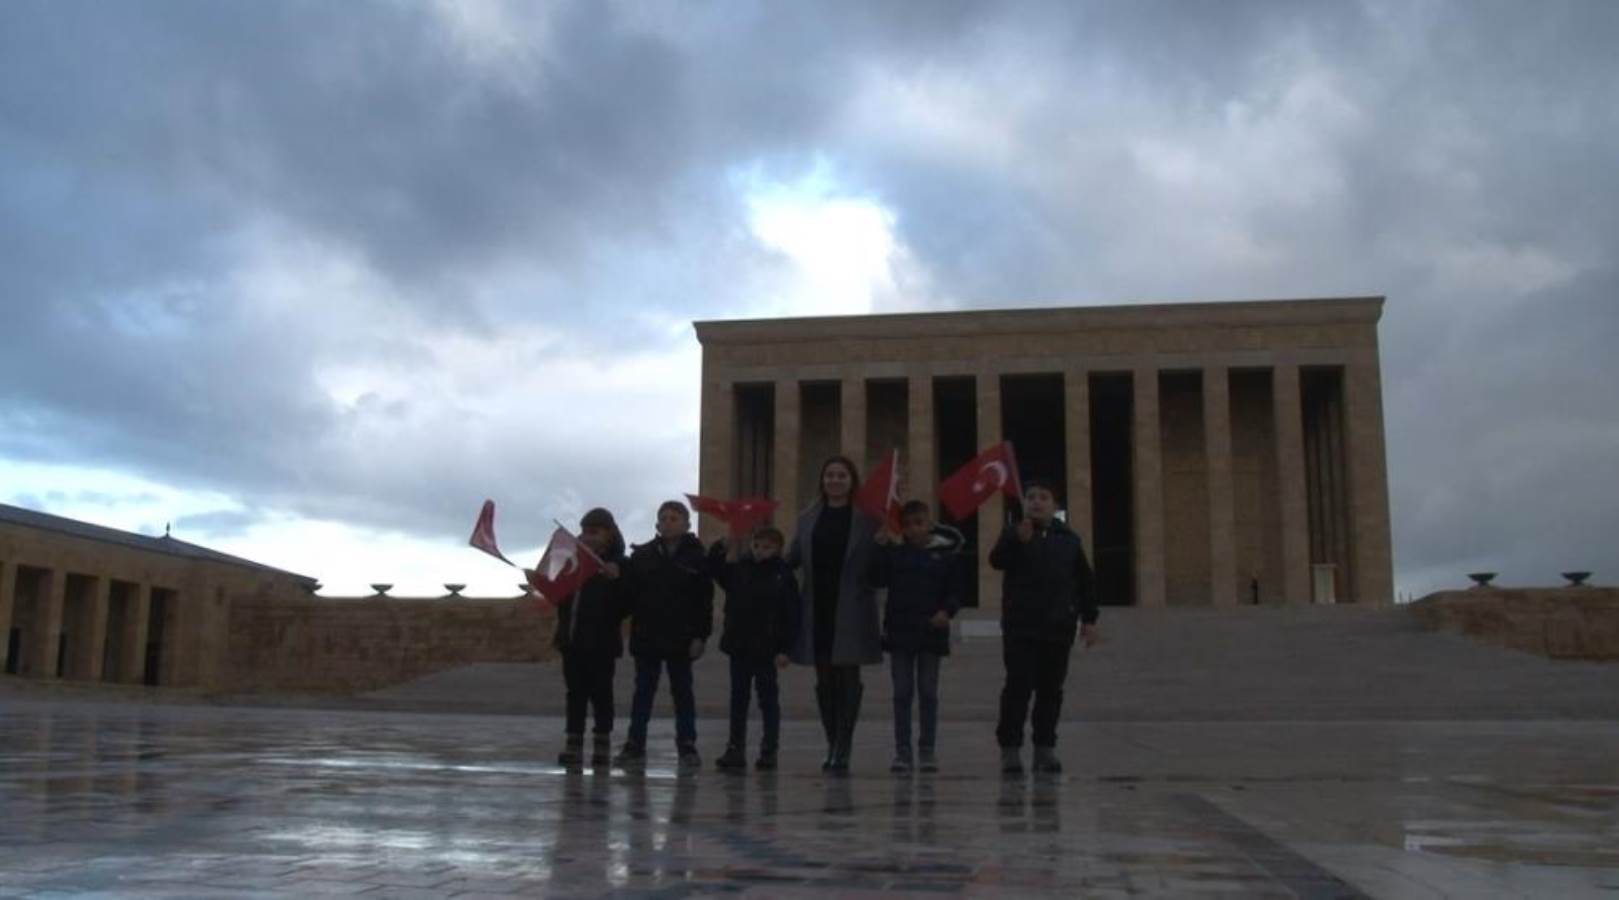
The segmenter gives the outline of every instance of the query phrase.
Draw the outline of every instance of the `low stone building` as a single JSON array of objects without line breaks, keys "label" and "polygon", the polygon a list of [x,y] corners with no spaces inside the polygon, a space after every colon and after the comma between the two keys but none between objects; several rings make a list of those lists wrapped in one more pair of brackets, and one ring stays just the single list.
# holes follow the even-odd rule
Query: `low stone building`
[{"label": "low stone building", "polygon": [[242,596],[290,600],[311,595],[317,586],[315,580],[168,537],[150,537],[7,505],[0,505],[0,626],[7,638],[1,659],[5,673],[35,677],[181,687],[207,687],[220,683],[231,603]]},{"label": "low stone building", "polygon": [[[770,495],[790,514],[814,499],[819,462],[839,451],[866,467],[898,447],[907,476],[905,494],[933,500],[935,484],[981,449],[1005,439],[1013,440],[1022,472],[1055,482],[1069,517],[1092,550],[1102,602],[1148,606],[1331,602],[1392,603],[1392,561],[1377,327],[1382,297],[1035,309],[695,323],[703,350],[700,485],[709,496]],[[985,558],[1007,515],[998,498],[960,525],[973,546],[975,603],[995,608],[1000,584]]]}]

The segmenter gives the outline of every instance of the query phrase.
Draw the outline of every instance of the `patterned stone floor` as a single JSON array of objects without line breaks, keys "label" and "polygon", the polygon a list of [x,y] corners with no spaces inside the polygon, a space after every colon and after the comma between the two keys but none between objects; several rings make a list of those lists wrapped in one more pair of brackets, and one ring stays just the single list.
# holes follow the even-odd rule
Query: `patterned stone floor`
[{"label": "patterned stone floor", "polygon": [[[868,712],[852,777],[826,779],[817,770],[819,735],[807,723],[789,723],[782,771],[724,776],[709,767],[718,742],[705,737],[705,768],[693,774],[674,770],[666,723],[654,731],[654,754],[645,773],[565,771],[552,765],[558,728],[555,719],[110,704],[0,697],[0,896],[248,897],[261,895],[667,897],[714,895],[850,897],[881,892],[986,896],[1554,897],[1619,895],[1619,725],[1597,722],[1067,723],[1063,751],[1070,770],[1060,778],[1001,779],[984,723],[946,723],[940,775],[888,776],[884,723]],[[702,734],[718,736],[720,723],[704,720]]]}]

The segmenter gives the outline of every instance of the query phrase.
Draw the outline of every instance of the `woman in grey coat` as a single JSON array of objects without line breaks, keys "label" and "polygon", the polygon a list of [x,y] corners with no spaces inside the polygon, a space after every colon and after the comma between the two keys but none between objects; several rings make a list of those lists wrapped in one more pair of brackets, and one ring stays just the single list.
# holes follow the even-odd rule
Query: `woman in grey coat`
[{"label": "woman in grey coat", "polygon": [[863,692],[859,666],[882,662],[878,603],[864,577],[878,523],[855,508],[852,501],[860,479],[853,461],[837,455],[824,462],[819,477],[820,499],[800,514],[787,558],[788,564],[801,570],[804,617],[792,658],[795,663],[816,666],[816,697],[829,750],[822,770],[842,772],[848,769],[851,744]]}]

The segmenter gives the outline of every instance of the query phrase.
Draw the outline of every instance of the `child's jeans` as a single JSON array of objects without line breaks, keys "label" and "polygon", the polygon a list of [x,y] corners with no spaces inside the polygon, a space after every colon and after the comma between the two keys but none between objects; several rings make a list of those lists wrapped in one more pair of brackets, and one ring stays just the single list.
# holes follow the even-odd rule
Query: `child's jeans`
[{"label": "child's jeans", "polygon": [[695,703],[693,689],[692,660],[684,656],[667,657],[647,655],[635,655],[636,682],[632,705],[628,742],[645,747],[647,730],[662,669],[667,666],[671,694],[675,711],[676,736],[677,746],[690,746],[696,743],[695,722]]},{"label": "child's jeans", "polygon": [[729,744],[740,749],[745,749],[750,700],[750,694],[756,690],[763,724],[762,750],[773,751],[779,747],[780,715],[777,670],[772,659],[750,658],[739,654],[730,657],[730,723]]},{"label": "child's jeans", "polygon": [[913,696],[919,700],[919,714],[920,732],[918,745],[920,749],[930,751],[935,747],[937,720],[939,672],[941,657],[932,653],[894,649],[890,654],[893,689],[894,719],[896,747],[907,754],[911,745],[911,709]]},{"label": "child's jeans", "polygon": [[612,733],[615,713],[613,684],[617,660],[612,655],[583,652],[577,653],[563,651],[562,655],[566,702],[566,733],[580,735],[584,733],[588,710],[594,710],[594,734],[605,735]]}]

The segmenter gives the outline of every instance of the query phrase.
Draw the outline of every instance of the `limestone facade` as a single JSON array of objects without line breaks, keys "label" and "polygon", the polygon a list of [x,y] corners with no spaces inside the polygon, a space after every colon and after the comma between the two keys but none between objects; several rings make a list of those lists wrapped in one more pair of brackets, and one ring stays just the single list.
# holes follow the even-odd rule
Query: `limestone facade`
[{"label": "limestone facade", "polygon": [[[981,449],[1004,439],[1013,439],[1024,475],[1056,481],[1067,516],[1093,553],[1104,602],[1148,606],[1392,602],[1392,566],[1377,326],[1383,297],[1007,310],[695,323],[703,351],[699,489],[710,497],[767,494],[783,502],[778,525],[815,499],[817,471],[826,456],[841,451],[868,469],[894,446],[901,451],[905,495],[933,501],[935,484]],[[979,606],[997,607],[998,579],[985,560],[1010,506],[996,498],[961,526],[974,546],[973,584]]]}]

